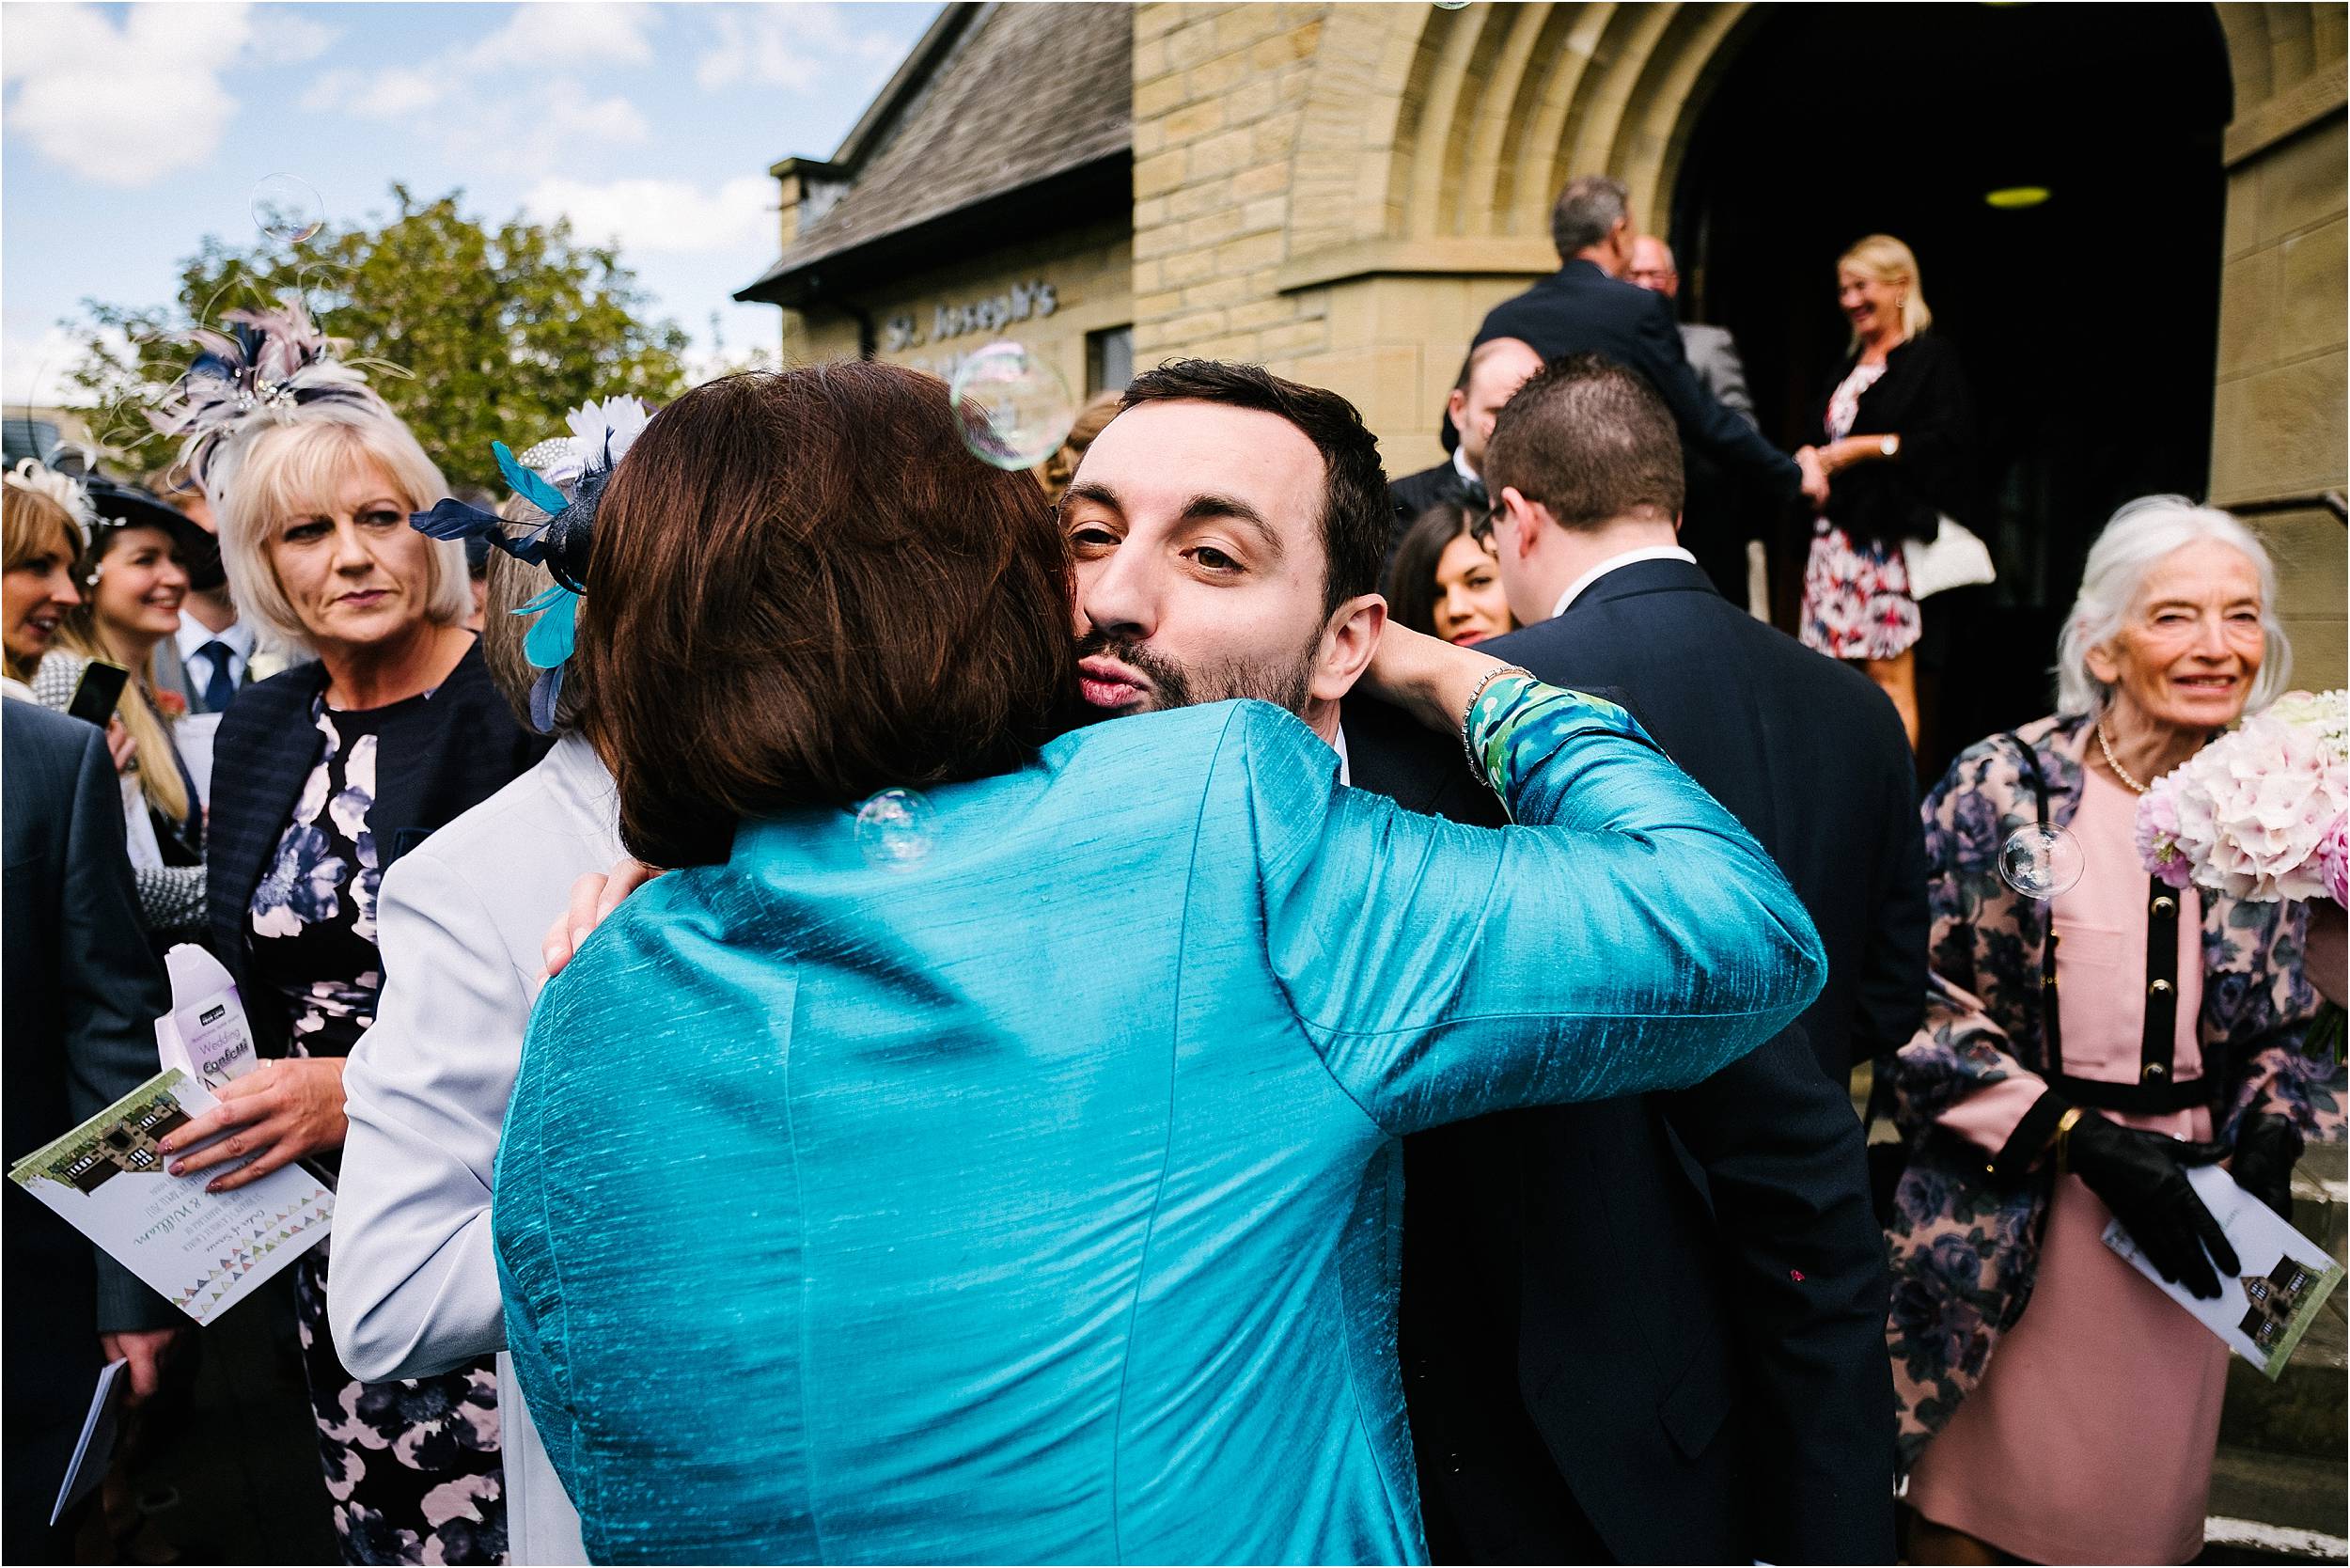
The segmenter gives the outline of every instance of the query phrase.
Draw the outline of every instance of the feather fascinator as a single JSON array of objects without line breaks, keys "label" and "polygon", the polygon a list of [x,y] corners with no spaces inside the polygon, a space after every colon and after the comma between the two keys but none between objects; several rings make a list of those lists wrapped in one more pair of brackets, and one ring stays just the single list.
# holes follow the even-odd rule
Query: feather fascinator
[{"label": "feather fascinator", "polygon": [[221,453],[244,432],[293,420],[299,409],[318,403],[341,401],[386,407],[358,369],[335,360],[330,343],[297,299],[289,298],[276,308],[229,310],[221,317],[225,331],[198,328],[183,336],[199,353],[166,398],[148,415],[159,432],[185,439],[180,459],[186,472],[210,494]]},{"label": "feather fascinator", "polygon": [[51,468],[35,458],[27,457],[19,461],[4,477],[7,485],[41,497],[61,508],[86,542],[102,524],[86,485],[74,476]]},{"label": "feather fascinator", "polygon": [[649,422],[652,412],[635,397],[620,396],[585,404],[566,416],[571,434],[536,443],[518,458],[503,442],[493,442],[493,456],[513,494],[544,515],[544,522],[519,525],[519,533],[509,533],[508,520],[450,496],[429,511],[411,515],[412,525],[434,540],[481,539],[525,564],[544,565],[556,583],[511,613],[540,617],[525,638],[525,657],[541,672],[529,694],[533,724],[543,733],[552,733],[564,667],[574,647],[576,603],[585,590],[596,509],[616,466]]}]

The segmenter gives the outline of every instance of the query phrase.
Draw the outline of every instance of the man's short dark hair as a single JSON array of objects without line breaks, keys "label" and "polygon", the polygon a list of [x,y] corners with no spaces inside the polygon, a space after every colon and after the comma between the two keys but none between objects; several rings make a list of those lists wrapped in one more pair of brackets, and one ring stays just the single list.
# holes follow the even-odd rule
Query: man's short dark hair
[{"label": "man's short dark hair", "polygon": [[1551,224],[1553,242],[1562,260],[1572,259],[1582,250],[1601,243],[1618,221],[1624,219],[1628,211],[1628,187],[1622,180],[1606,175],[1585,175],[1569,181],[1556,200]]},{"label": "man's short dark hair", "polygon": [[1589,528],[1629,515],[1672,522],[1682,511],[1684,491],[1682,449],[1676,426],[1667,406],[1641,375],[1599,355],[1586,352],[1547,366],[1526,382],[1499,412],[1486,449],[1483,475],[1492,496],[1512,486],[1568,528]]},{"label": "man's short dark hair", "polygon": [[1137,376],[1125,390],[1120,411],[1156,401],[1199,401],[1271,413],[1290,422],[1312,442],[1325,464],[1324,499],[1321,528],[1325,558],[1325,613],[1354,597],[1376,591],[1395,516],[1375,439],[1354,406],[1337,393],[1287,381],[1254,364],[1187,359],[1169,362]]}]

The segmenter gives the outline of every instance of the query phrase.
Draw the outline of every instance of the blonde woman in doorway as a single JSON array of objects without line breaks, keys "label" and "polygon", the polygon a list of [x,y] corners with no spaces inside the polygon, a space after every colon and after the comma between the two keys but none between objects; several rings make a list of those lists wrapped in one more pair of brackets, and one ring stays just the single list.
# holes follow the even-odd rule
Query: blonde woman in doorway
[{"label": "blonde woman in doorway", "polygon": [[1932,541],[1942,516],[1969,513],[1975,443],[1971,402],[1955,352],[1946,340],[1933,335],[1917,260],[1907,244],[1888,235],[1873,234],[1857,241],[1837,263],[1839,303],[1852,326],[1850,353],[1820,407],[1818,445],[1810,448],[1830,479],[1804,578],[1800,635],[1807,645],[1839,659],[1856,660],[1899,710],[1914,749],[1919,737],[1914,654],[1921,621],[1902,550],[1904,540]]}]

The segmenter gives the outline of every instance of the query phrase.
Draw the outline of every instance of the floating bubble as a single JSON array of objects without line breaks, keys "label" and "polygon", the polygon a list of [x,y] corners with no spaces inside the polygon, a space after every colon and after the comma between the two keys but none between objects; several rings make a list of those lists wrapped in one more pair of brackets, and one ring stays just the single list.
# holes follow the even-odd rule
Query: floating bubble
[{"label": "floating bubble", "polygon": [[297,176],[280,172],[264,177],[253,189],[251,206],[254,220],[266,237],[289,244],[301,243],[316,236],[323,227],[323,202],[315,187]]},{"label": "floating bubble", "polygon": [[927,857],[934,846],[938,833],[934,809],[920,792],[896,787],[874,793],[860,804],[856,815],[856,839],[867,862],[890,870],[908,870]]},{"label": "floating bubble", "polygon": [[1437,9],[1457,10],[1465,8],[1470,0],[1433,0]]},{"label": "floating bubble", "polygon": [[979,460],[1010,472],[1032,468],[1060,448],[1075,420],[1076,407],[1066,383],[1052,364],[1015,341],[994,341],[972,353],[957,369],[950,386],[964,445]]},{"label": "floating bubble", "polygon": [[2066,829],[2035,825],[2022,826],[2008,836],[1999,852],[1997,870],[2002,881],[2020,895],[2040,900],[2053,899],[2076,886],[2085,870],[2085,856],[2077,840]]}]

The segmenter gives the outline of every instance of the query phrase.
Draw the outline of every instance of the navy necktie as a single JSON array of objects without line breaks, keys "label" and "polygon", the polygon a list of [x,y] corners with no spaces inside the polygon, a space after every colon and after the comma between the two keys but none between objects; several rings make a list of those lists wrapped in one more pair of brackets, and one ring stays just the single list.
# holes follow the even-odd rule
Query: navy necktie
[{"label": "navy necktie", "polygon": [[210,661],[212,667],[204,688],[203,700],[206,710],[214,713],[224,713],[234,698],[235,686],[229,671],[233,650],[224,641],[212,640],[201,646],[196,652]]}]

